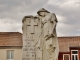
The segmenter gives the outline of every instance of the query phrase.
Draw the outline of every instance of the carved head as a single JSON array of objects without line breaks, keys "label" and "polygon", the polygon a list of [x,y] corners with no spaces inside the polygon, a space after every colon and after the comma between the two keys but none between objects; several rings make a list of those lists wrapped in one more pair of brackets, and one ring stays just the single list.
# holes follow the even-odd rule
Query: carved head
[{"label": "carved head", "polygon": [[45,13],[50,13],[50,12],[43,8],[42,8],[36,13],[41,16],[45,16]]}]

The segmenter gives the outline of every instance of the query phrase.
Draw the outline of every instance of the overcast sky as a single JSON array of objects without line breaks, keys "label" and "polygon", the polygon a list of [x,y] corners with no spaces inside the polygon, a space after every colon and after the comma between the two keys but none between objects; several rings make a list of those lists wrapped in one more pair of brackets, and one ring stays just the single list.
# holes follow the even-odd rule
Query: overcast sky
[{"label": "overcast sky", "polygon": [[37,13],[36,13],[40,8],[44,8],[51,12],[56,14],[58,20],[57,27],[57,35],[60,36],[80,36],[80,0],[0,0],[0,32],[22,32],[22,18],[27,15],[37,15]]}]

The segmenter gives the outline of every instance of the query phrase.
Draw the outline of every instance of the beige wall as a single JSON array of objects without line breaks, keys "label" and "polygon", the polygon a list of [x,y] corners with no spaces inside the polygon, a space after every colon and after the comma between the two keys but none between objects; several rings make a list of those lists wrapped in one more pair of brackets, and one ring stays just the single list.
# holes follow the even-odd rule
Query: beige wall
[{"label": "beige wall", "polygon": [[7,50],[14,50],[14,60],[22,60],[22,48],[0,48],[0,60],[7,60]]}]

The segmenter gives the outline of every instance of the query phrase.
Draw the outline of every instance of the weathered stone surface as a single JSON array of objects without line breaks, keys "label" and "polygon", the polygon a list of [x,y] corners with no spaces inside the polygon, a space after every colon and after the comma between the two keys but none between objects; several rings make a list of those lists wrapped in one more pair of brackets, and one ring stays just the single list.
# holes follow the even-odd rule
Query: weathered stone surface
[{"label": "weathered stone surface", "polygon": [[57,36],[56,31],[57,19],[55,14],[53,13],[51,13],[43,8],[41,9],[37,12],[39,14],[36,16],[26,16],[24,17],[22,23],[23,21],[22,31],[23,29],[23,60],[58,60],[58,56],[59,50]]},{"label": "weathered stone surface", "polygon": [[35,60],[35,52],[36,54],[35,50],[35,46],[34,48],[36,38],[35,38],[37,31],[36,29],[38,25],[35,21],[33,16],[26,16],[23,20],[23,29],[22,27],[23,31],[23,55],[22,59],[25,60]]}]

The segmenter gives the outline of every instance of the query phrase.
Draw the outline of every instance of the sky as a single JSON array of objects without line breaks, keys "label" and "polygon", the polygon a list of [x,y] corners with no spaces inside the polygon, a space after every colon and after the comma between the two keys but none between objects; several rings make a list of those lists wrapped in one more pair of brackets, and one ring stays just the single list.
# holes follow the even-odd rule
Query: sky
[{"label": "sky", "polygon": [[80,0],[0,0],[0,32],[21,32],[22,34],[22,19],[24,16],[31,15],[35,15],[33,16],[37,15],[37,11],[42,8],[44,8],[48,10],[49,12],[54,13],[56,14],[58,21],[56,29],[57,29],[57,35],[60,36],[80,36]]}]

